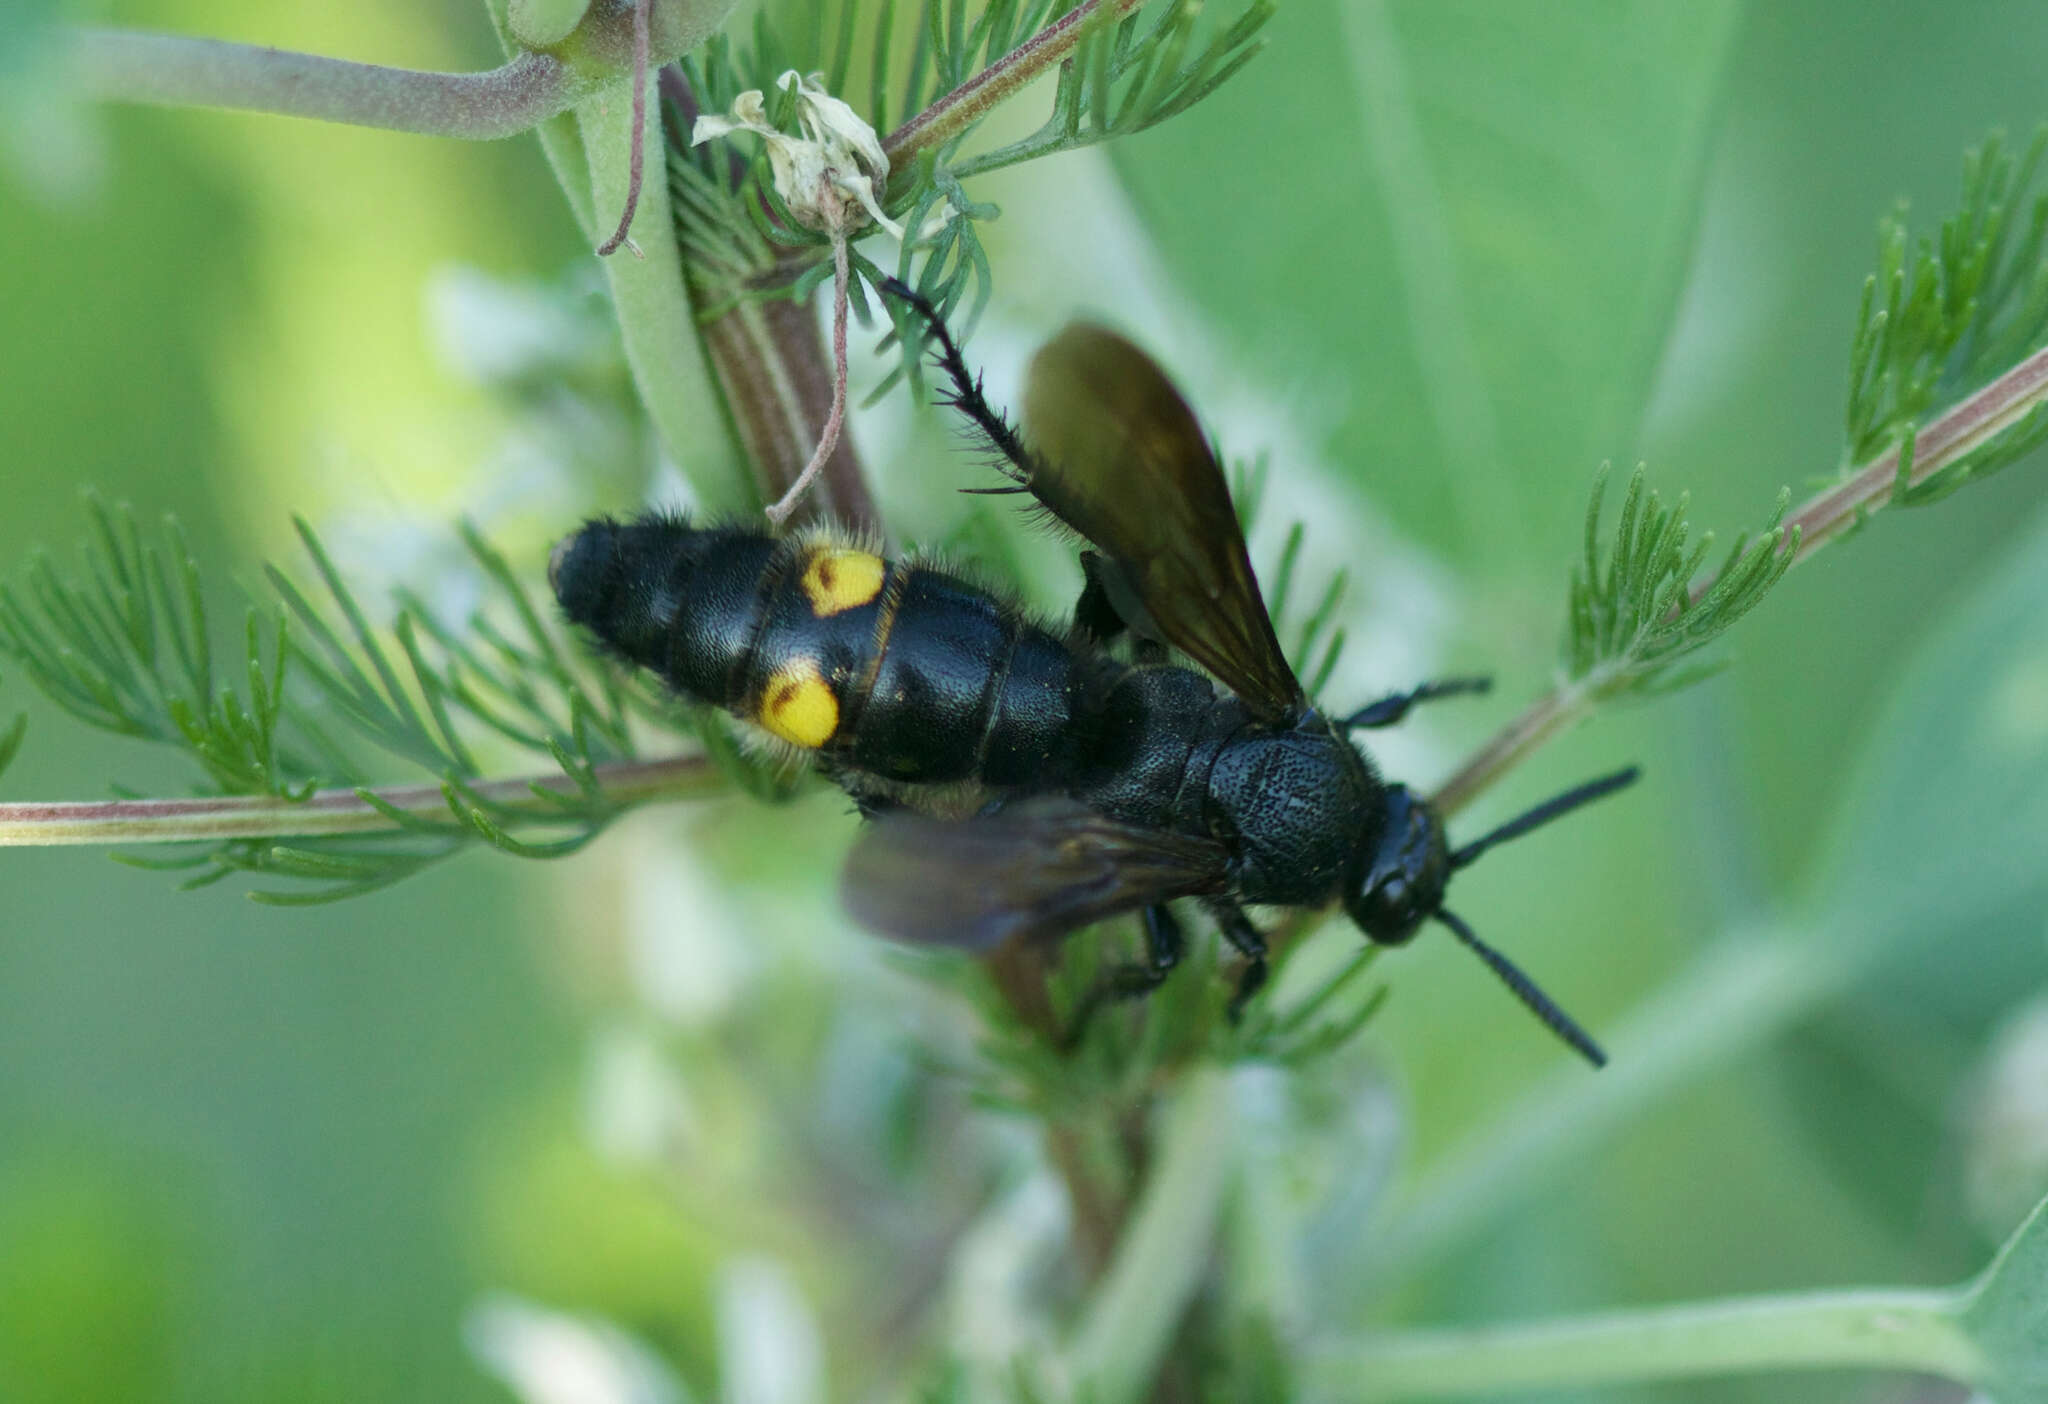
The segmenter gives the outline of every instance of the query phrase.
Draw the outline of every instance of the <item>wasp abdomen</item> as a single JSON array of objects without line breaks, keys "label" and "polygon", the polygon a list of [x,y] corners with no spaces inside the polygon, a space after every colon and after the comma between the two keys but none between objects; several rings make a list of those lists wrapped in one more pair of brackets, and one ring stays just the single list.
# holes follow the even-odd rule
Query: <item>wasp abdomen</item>
[{"label": "wasp abdomen", "polygon": [[891,562],[856,545],[824,537],[780,540],[744,528],[693,528],[678,520],[655,518],[629,524],[595,521],[557,547],[550,578],[566,613],[630,662],[650,668],[680,692],[730,711],[797,747],[823,753],[841,766],[905,784],[975,781],[1000,787],[1044,779],[1072,726],[1077,660],[1066,642],[1026,621],[1015,607],[942,570],[916,563]]}]

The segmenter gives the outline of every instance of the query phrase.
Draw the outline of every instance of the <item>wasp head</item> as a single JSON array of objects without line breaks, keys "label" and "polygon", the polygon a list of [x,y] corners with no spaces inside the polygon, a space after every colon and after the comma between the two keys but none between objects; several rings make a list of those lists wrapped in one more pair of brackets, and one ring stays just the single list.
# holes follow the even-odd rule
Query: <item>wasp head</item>
[{"label": "wasp head", "polygon": [[1443,825],[1428,804],[1403,786],[1394,784],[1387,789],[1385,819],[1376,847],[1370,849],[1355,881],[1347,885],[1344,902],[1348,914],[1373,940],[1385,944],[1404,944],[1441,906],[1452,865]]}]

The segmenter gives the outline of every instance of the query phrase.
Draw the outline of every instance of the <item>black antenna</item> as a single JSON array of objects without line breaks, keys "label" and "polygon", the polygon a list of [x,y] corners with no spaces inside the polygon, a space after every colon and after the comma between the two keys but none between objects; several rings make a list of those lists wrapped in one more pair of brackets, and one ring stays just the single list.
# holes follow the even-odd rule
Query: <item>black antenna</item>
[{"label": "black antenna", "polygon": [[1627,786],[1639,777],[1639,767],[1631,766],[1618,772],[1592,780],[1542,803],[1480,838],[1454,851],[1450,856],[1451,867],[1455,870],[1468,865],[1493,846],[1518,837],[1570,811]]},{"label": "black antenna", "polygon": [[1439,909],[1433,915],[1481,958],[1539,1020],[1597,1068],[1605,1066],[1607,1056],[1582,1028],[1547,997],[1530,978],[1502,954],[1482,941],[1464,921],[1447,910]]}]

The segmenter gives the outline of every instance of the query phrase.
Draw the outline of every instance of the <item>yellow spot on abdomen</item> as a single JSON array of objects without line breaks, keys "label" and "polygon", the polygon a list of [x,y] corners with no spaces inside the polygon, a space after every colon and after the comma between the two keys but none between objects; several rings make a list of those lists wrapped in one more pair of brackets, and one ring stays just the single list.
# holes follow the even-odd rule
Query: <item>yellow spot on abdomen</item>
[{"label": "yellow spot on abdomen", "polygon": [[886,563],[878,556],[852,548],[820,547],[812,552],[802,572],[801,583],[816,616],[827,617],[870,603],[880,593],[886,574]]},{"label": "yellow spot on abdomen", "polygon": [[813,660],[801,659],[785,665],[771,675],[763,691],[757,723],[776,736],[804,748],[817,749],[832,737],[840,720],[837,699]]}]

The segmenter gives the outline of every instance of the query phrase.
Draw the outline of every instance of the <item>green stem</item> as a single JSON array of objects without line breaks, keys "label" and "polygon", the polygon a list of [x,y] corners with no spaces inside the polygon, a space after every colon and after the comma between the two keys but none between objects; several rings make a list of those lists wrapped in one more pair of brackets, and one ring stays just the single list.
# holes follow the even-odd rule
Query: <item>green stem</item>
[{"label": "green stem", "polygon": [[[1904,487],[1917,487],[1962,460],[2048,401],[2048,348],[2043,348],[1927,424],[1914,437],[1913,459]],[[1440,812],[1451,815],[1547,741],[1590,713],[1600,701],[1597,681],[1584,679],[1564,685],[1535,701],[1469,758],[1431,799]],[[1895,445],[1844,480],[1806,501],[1784,523],[1796,535],[1795,564],[1870,514],[1886,506],[1899,488],[1900,447]],[[1693,585],[1688,594],[1696,604],[1716,583],[1711,574]]]},{"label": "green stem", "polygon": [[[642,253],[617,255],[604,261],[623,341],[638,393],[668,452],[697,493],[699,507],[714,514],[758,510],[760,502],[718,396],[686,283],[677,241],[668,181],[659,177],[644,183],[629,233]],[[632,103],[629,94],[617,89],[596,95],[577,109],[594,210],[623,210],[630,181]]]},{"label": "green stem", "polygon": [[216,40],[88,28],[77,35],[73,61],[76,75],[87,94],[104,100],[175,106],[242,109],[443,137],[489,140],[513,136],[568,108],[594,85],[551,54],[521,53],[497,69],[476,73],[450,73],[402,69]]},{"label": "green stem", "polygon": [[[966,132],[987,113],[1072,54],[1106,0],[1087,0],[1007,55],[940,98],[890,133],[882,143],[893,172],[909,172],[922,152],[937,149]],[[1109,0],[1119,18],[1137,9],[1145,0]]]},{"label": "green stem", "polygon": [[1589,714],[1593,706],[1593,693],[1577,685],[1557,689],[1539,699],[1475,752],[1430,799],[1432,804],[1443,818],[1452,816],[1533,751]]},{"label": "green stem", "polygon": [[[1906,487],[1917,487],[2008,429],[2048,399],[2048,348],[2041,349],[1928,424],[1914,435],[1913,459]],[[1869,513],[1885,507],[1899,487],[1900,448],[1897,444],[1854,474],[1805,503],[1786,520],[1801,533],[1794,562],[1801,560]],[[1691,592],[1696,601],[1714,582],[1708,578]]]},{"label": "green stem", "polygon": [[1349,1401],[1371,1401],[1662,1380],[1769,1370],[1859,1367],[1919,1371],[1967,1384],[1984,1379],[1987,1364],[1959,1324],[1955,1293],[1906,1290],[1863,1290],[1751,1298],[1604,1314],[1516,1327],[1408,1332],[1319,1351],[1308,1362],[1306,1376],[1317,1393]]},{"label": "green stem", "polygon": [[1069,1377],[1077,1382],[1076,1396],[1108,1404],[1140,1398],[1151,1384],[1180,1319],[1199,1288],[1208,1265],[1234,1161],[1231,1151],[1235,1130],[1228,1075],[1218,1067],[1202,1067],[1189,1072],[1164,1118],[1157,1144],[1157,1168],[1086,1311],[1069,1356]]},{"label": "green stem", "polygon": [[[108,101],[250,110],[442,137],[488,140],[513,136],[560,114],[634,69],[634,10],[609,3],[590,5],[573,31],[546,52],[524,48],[500,68],[472,74],[403,69],[211,39],[89,28],[76,31],[71,62],[79,85],[91,96]],[[737,0],[656,0],[648,16],[651,64],[657,67],[695,48],[721,24]],[[508,39],[501,6],[493,11]]]},{"label": "green stem", "polygon": [[[361,798],[356,790],[322,790],[299,802],[267,796],[161,800],[0,804],[0,846],[69,846],[317,836],[394,831],[397,827],[387,815]],[[719,792],[725,783],[717,769],[701,756],[597,766],[592,772],[608,801],[617,809],[652,800],[689,798]],[[532,799],[535,788],[569,797],[580,793],[573,781],[557,772],[474,783],[466,791],[475,798],[509,804]],[[445,819],[448,803],[440,783],[370,790],[385,805],[427,818]]]}]

